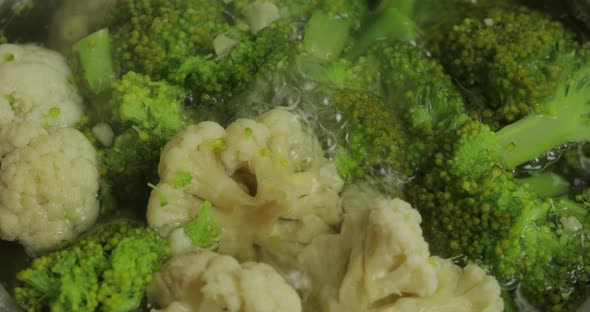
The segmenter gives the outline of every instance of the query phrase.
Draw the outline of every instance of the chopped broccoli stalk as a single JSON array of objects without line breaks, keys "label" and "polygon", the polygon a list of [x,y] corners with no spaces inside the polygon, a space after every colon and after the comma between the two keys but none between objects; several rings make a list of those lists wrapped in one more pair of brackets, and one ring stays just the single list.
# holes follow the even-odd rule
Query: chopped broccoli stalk
[{"label": "chopped broccoli stalk", "polygon": [[28,268],[18,273],[14,296],[17,302],[27,311],[79,311],[83,312],[100,311],[113,311],[128,312],[137,311],[144,297],[144,291],[152,275],[168,256],[167,242],[151,229],[143,227],[127,222],[118,222],[101,227],[95,232],[69,247],[35,259]]},{"label": "chopped broccoli stalk", "polygon": [[418,34],[418,29],[410,15],[395,7],[384,9],[381,13],[375,17],[375,18],[362,32],[359,37],[360,39],[355,43],[352,54],[357,56],[362,54],[375,43],[381,41],[391,41],[395,40],[404,41],[408,41],[416,39]]},{"label": "chopped broccoli stalk", "polygon": [[212,204],[207,200],[201,207],[197,217],[182,227],[185,233],[191,240],[194,245],[204,248],[209,248],[214,245],[219,234],[219,229],[216,224],[211,215],[212,211]]},{"label": "chopped broccoli stalk", "polygon": [[550,198],[565,195],[569,192],[570,186],[569,182],[561,176],[552,172],[544,172],[533,174],[529,177],[522,179],[516,180],[520,182],[528,184],[531,190],[535,192],[539,197],[544,198]]},{"label": "chopped broccoli stalk", "polygon": [[111,42],[109,30],[105,28],[93,33],[77,42],[73,47],[73,51],[77,56],[84,82],[88,89],[95,94],[99,94],[109,90],[111,83],[115,76],[113,62],[111,52]]},{"label": "chopped broccoli stalk", "polygon": [[336,59],[340,55],[348,41],[351,27],[349,20],[337,17],[332,17],[321,11],[315,11],[305,28],[305,37],[303,43],[305,51],[321,60],[330,61]]}]

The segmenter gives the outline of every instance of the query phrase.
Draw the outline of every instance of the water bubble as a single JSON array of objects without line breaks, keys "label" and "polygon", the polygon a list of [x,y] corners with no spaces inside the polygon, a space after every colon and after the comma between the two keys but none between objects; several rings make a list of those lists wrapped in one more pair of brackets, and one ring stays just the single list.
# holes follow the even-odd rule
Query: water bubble
[{"label": "water bubble", "polygon": [[519,286],[522,279],[522,273],[518,273],[506,281],[498,280],[498,281],[500,285],[503,289],[511,290],[515,290]]}]

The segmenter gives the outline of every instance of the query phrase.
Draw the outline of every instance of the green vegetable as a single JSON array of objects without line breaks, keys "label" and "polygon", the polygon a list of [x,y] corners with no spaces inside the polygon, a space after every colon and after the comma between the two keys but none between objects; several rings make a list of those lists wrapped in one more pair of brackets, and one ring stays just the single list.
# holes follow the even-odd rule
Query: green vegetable
[{"label": "green vegetable", "polygon": [[391,109],[386,106],[382,99],[375,95],[360,91],[340,90],[335,93],[332,99],[334,107],[341,116],[342,122],[335,126],[340,129],[338,137],[340,141],[340,146],[347,149],[336,154],[336,164],[340,172],[344,177],[349,179],[383,175],[382,171],[390,173],[396,170],[403,171],[405,151],[402,147],[408,145],[408,139],[400,121]]},{"label": "green vegetable", "polygon": [[176,178],[175,183],[175,188],[182,188],[187,186],[191,184],[192,180],[192,175],[188,172],[182,172],[184,173],[180,173]]},{"label": "green vegetable", "polygon": [[[436,140],[430,143],[433,149],[423,162],[423,174],[416,177],[406,189],[405,193],[421,212],[425,233],[435,253],[448,257],[457,257],[465,261],[483,264],[502,282],[507,283],[522,281],[522,289],[535,288],[525,292],[525,296],[536,306],[550,308],[556,311],[568,311],[570,307],[577,305],[587,292],[586,272],[578,270],[588,252],[587,247],[580,243],[579,238],[561,230],[561,218],[577,217],[583,225],[581,229],[586,230],[587,211],[577,204],[564,200],[545,200],[545,194],[538,194],[525,183],[518,180],[503,167],[503,154],[499,147],[497,135],[487,126],[463,114],[441,122],[435,130]],[[550,302],[543,299],[550,294],[553,298]]]},{"label": "green vegetable", "polygon": [[144,290],[154,273],[168,256],[167,242],[151,229],[143,227],[127,222],[119,222],[101,227],[94,232],[73,245],[34,260],[30,267],[17,274],[18,283],[14,290],[15,299],[25,311],[100,311],[137,311],[144,297]]},{"label": "green vegetable", "polygon": [[305,37],[303,43],[305,51],[315,57],[322,60],[330,61],[338,58],[345,46],[348,40],[351,26],[349,20],[336,17],[331,17],[327,14],[321,11],[316,11],[312,16],[306,26]]},{"label": "green vegetable", "polygon": [[108,29],[103,29],[91,34],[77,42],[73,47],[73,51],[77,56],[80,69],[82,72],[83,80],[81,83],[87,87],[92,94],[99,94],[105,92],[111,87],[111,83],[115,75],[111,51],[111,41]]},{"label": "green vegetable", "polygon": [[555,114],[554,106],[551,102],[559,93],[563,93],[564,81],[571,77],[585,57],[577,55],[578,45],[574,40],[574,36],[559,22],[537,11],[520,6],[510,5],[484,6],[468,9],[461,21],[450,27],[433,47],[435,53],[449,72],[476,100],[469,103],[482,111],[482,118],[495,129],[524,117],[531,111],[540,114]]},{"label": "green vegetable", "polygon": [[209,248],[215,245],[220,230],[215,223],[211,215],[212,209],[212,204],[207,200],[201,207],[197,217],[183,226],[183,229],[185,233],[191,240],[194,245],[204,248]]},{"label": "green vegetable", "polygon": [[570,185],[568,181],[563,177],[557,174],[552,172],[547,171],[545,172],[537,173],[533,174],[529,177],[523,179],[519,179],[519,182],[527,183],[530,188],[539,196],[543,198],[546,197],[556,197],[568,194],[570,189]]},{"label": "green vegetable", "polygon": [[[280,19],[254,34],[248,31],[248,21],[243,17],[244,7],[250,3],[237,3],[209,0],[169,1],[161,0],[149,1],[132,0],[117,3],[111,16],[109,26],[113,32],[114,49],[118,65],[122,72],[133,71],[147,75],[155,80],[165,79],[183,86],[188,90],[193,92],[195,105],[218,109],[216,117],[229,119],[228,112],[222,108],[223,103],[245,90],[261,74],[274,71],[294,48],[291,28],[288,21]],[[216,57],[214,42],[218,35],[238,42],[221,57]]]}]

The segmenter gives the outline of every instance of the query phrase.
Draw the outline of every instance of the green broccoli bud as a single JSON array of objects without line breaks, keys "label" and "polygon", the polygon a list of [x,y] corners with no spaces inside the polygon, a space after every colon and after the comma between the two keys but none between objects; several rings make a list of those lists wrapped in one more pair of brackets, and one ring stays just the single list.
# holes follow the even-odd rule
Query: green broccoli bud
[{"label": "green broccoli bud", "polygon": [[152,230],[127,222],[119,222],[101,227],[72,246],[38,258],[33,261],[30,267],[18,273],[14,297],[25,311],[79,311],[83,312],[100,311],[115,311],[128,312],[137,311],[144,296],[144,291],[152,275],[168,256],[167,242]]},{"label": "green broccoli bud", "polygon": [[211,248],[216,242],[216,240],[219,235],[219,229],[215,223],[211,215],[212,211],[212,206],[210,202],[206,200],[201,207],[197,217],[183,226],[184,233],[189,237],[194,245],[204,248]]},{"label": "green broccoli bud", "polygon": [[178,188],[183,188],[191,184],[193,178],[191,174],[188,172],[185,172],[178,174],[175,180],[174,184],[175,188],[180,189]]}]

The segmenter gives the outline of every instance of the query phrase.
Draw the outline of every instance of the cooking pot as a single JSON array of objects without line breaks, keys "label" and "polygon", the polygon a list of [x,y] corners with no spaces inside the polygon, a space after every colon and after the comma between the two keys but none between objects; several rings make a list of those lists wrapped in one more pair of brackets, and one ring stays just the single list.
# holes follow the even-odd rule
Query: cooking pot
[{"label": "cooking pot", "polygon": [[[0,0],[0,29],[18,38],[25,37],[30,41],[44,42],[47,37],[47,26],[54,12],[59,6],[61,0],[36,0],[34,9],[23,16],[19,16],[16,12],[31,0]],[[12,287],[15,273],[27,266],[29,261],[21,247],[16,243],[0,241],[0,312],[16,312],[20,310],[11,298],[6,288]],[[571,0],[561,1],[557,0],[547,1],[531,1],[524,0],[527,4],[545,9],[579,29],[582,36],[590,35],[590,0]],[[590,311],[590,299],[578,311]]]}]

